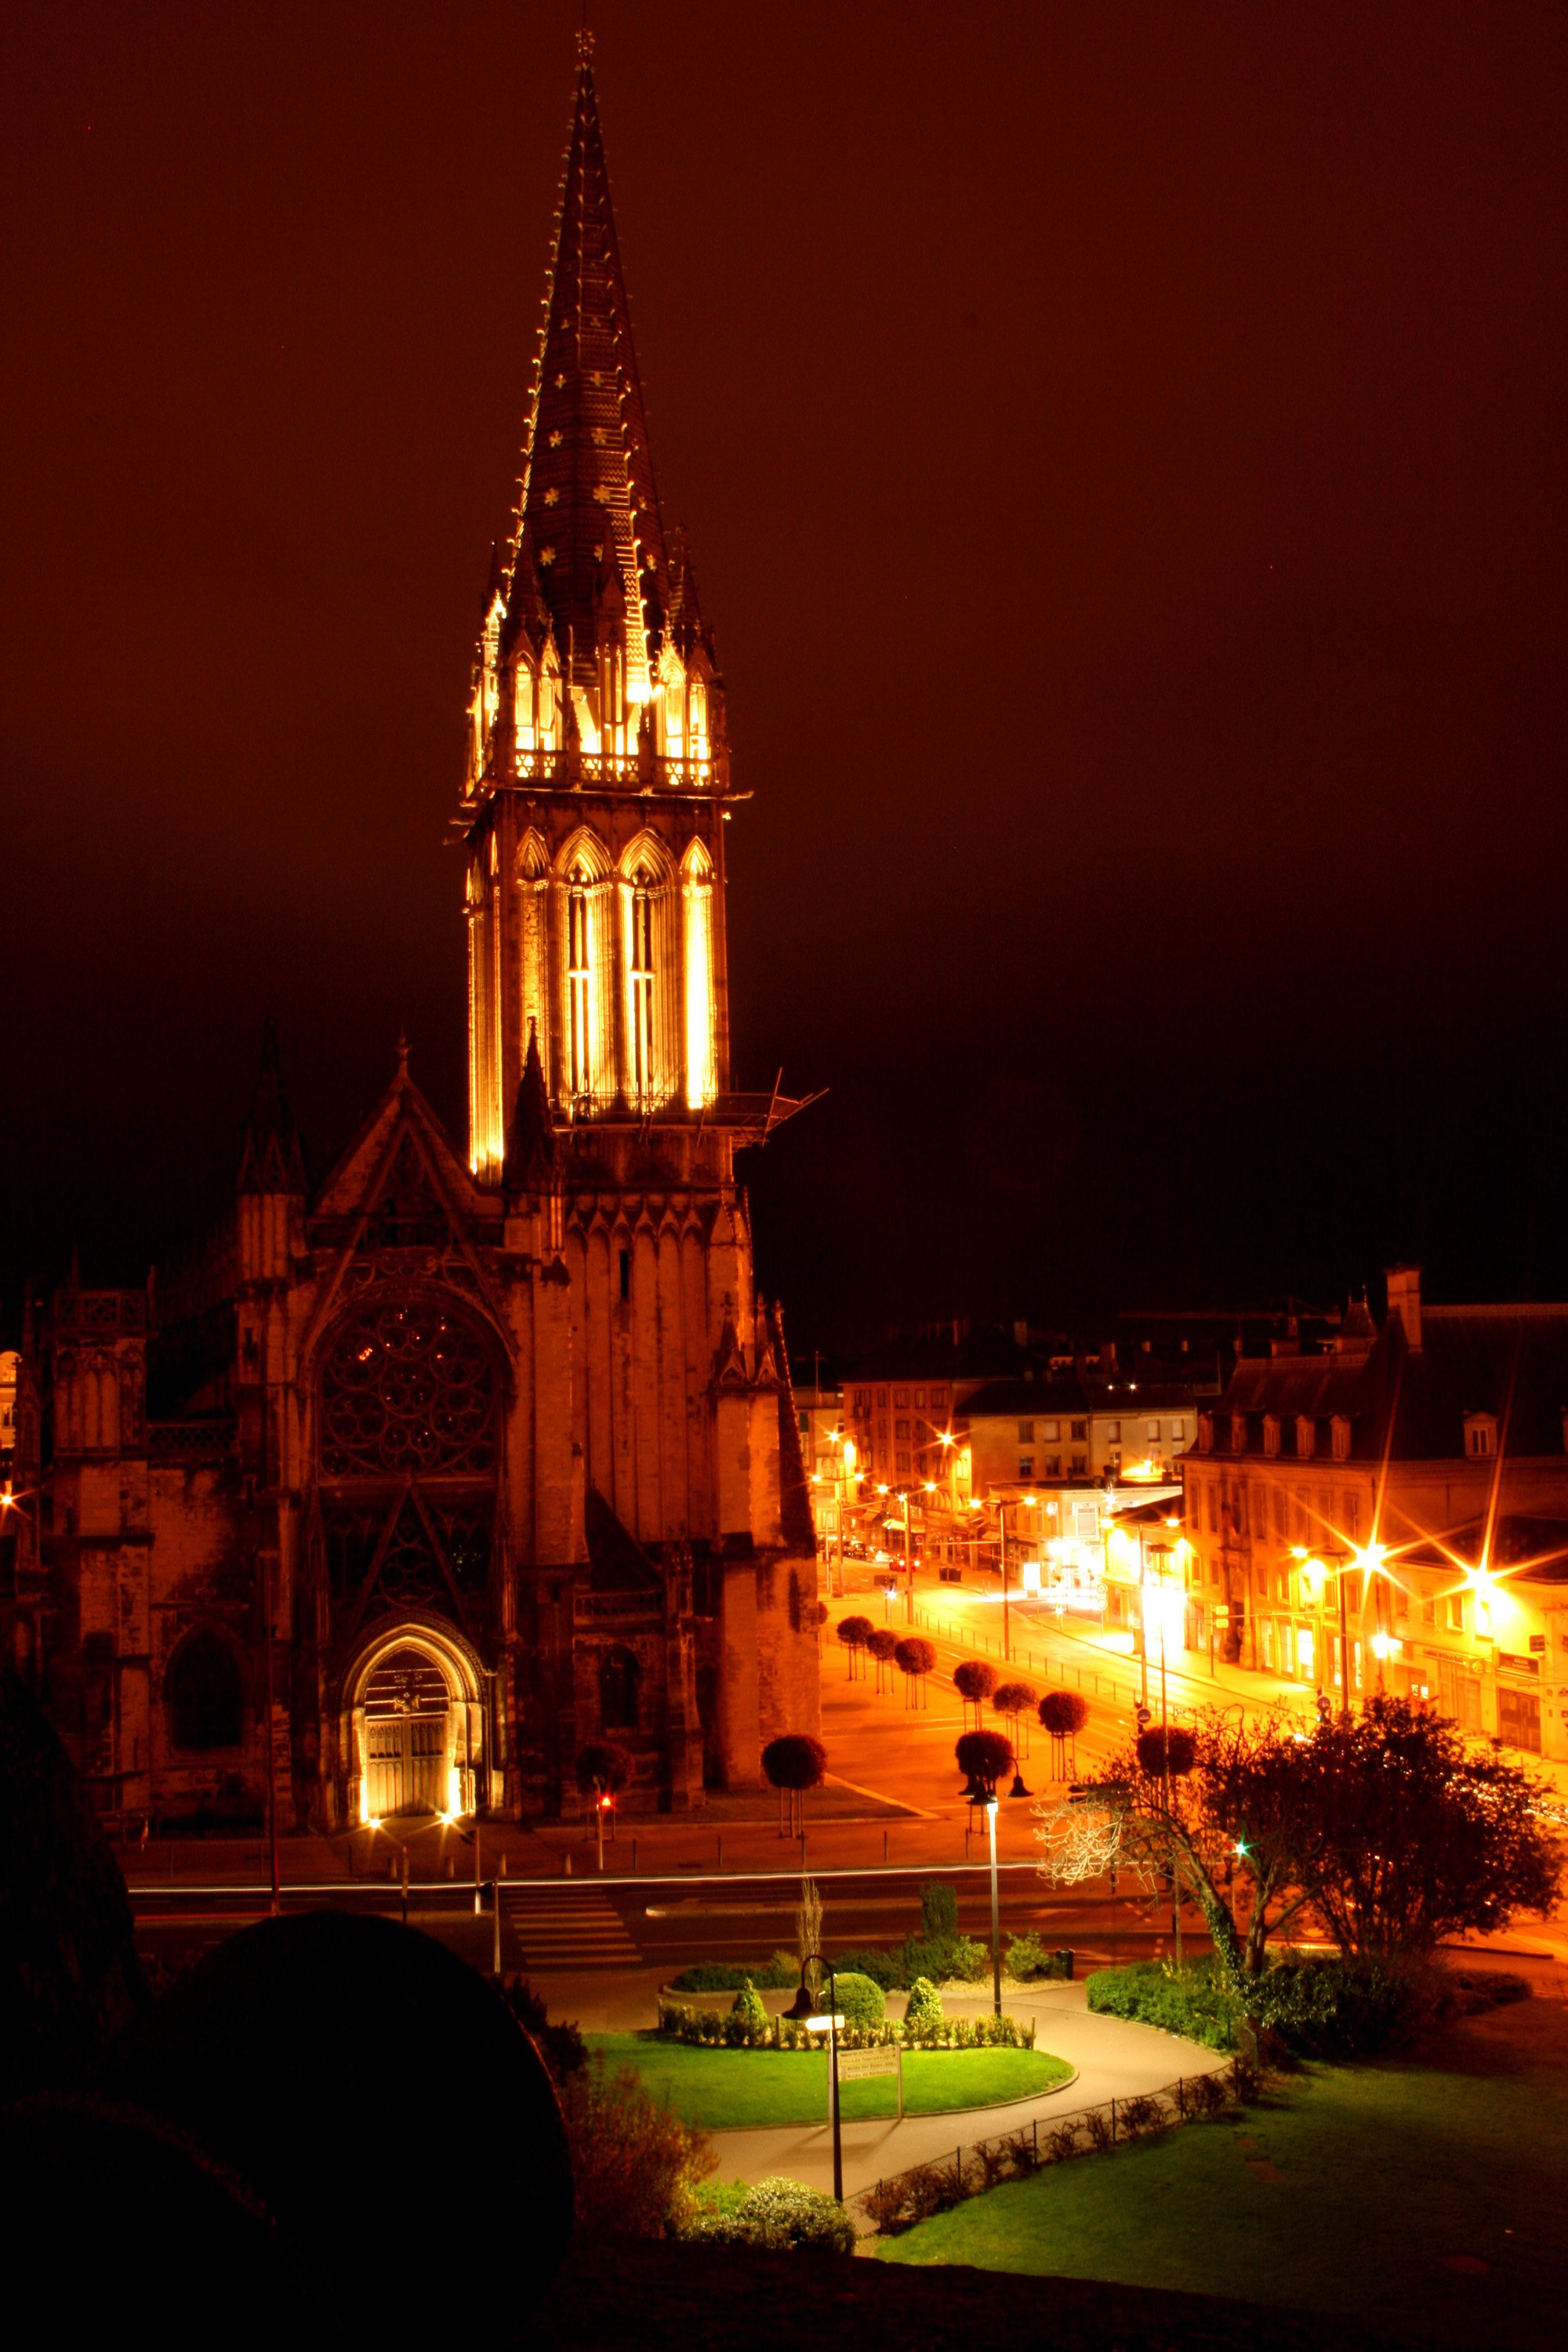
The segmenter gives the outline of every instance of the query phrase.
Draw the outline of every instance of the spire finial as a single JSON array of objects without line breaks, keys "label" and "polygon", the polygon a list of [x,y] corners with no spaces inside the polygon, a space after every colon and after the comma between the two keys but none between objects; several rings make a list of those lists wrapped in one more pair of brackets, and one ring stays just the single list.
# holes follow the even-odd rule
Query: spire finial
[{"label": "spire finial", "polygon": [[591,63],[595,42],[595,34],[586,22],[586,6],[583,11],[584,19],[576,35],[576,49],[579,62],[585,65]]},{"label": "spire finial", "polygon": [[405,1030],[400,1027],[397,1046],[399,1079],[406,1079],[408,1073],[409,1046]]}]

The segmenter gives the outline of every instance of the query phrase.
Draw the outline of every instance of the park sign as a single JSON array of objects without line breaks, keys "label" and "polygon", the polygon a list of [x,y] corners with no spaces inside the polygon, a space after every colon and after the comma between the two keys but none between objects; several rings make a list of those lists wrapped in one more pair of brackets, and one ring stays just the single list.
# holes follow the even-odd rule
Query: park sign
[{"label": "park sign", "polygon": [[893,2075],[898,2079],[898,2115],[901,2122],[903,2112],[900,2046],[894,2045],[838,2052],[838,2078],[843,2082]]}]

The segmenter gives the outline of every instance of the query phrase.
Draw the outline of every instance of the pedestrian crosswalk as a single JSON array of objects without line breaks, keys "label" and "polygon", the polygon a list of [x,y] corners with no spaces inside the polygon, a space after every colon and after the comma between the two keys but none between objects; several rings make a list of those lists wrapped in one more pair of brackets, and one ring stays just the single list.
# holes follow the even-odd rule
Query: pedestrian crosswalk
[{"label": "pedestrian crosswalk", "polygon": [[521,1945],[524,1969],[543,1972],[637,1965],[643,1958],[616,1906],[598,1889],[585,1885],[571,1889],[556,1884],[519,1886],[504,1896],[506,1920]]}]

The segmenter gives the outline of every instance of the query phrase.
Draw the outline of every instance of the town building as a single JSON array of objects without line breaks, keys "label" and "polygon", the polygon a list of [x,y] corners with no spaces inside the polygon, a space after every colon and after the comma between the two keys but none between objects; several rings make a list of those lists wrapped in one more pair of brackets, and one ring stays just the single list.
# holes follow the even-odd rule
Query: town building
[{"label": "town building", "polygon": [[1430,1704],[1465,1727],[1528,1750],[1568,1756],[1568,1305],[1436,1305],[1423,1299],[1419,1271],[1401,1266],[1388,1275],[1388,1312],[1381,1328],[1360,1303],[1321,1345],[1276,1339],[1268,1355],[1240,1358],[1222,1399],[1199,1416],[1196,1449],[1183,1463],[1186,1646],[1201,1650],[1215,1637],[1224,1658],[1324,1693],[1336,1705],[1382,1688]]},{"label": "town building", "polygon": [[455,830],[466,867],[469,1091],[468,1150],[454,1145],[400,1055],[384,1097],[323,1181],[311,1184],[270,1039],[226,1215],[205,1245],[137,1290],[68,1283],[25,1345],[0,1618],[8,1654],[36,1680],[100,1809],[121,1816],[253,1818],[271,1797],[280,1824],[339,1829],[403,1811],[548,1816],[570,1801],[579,1747],[609,1737],[633,1754],[632,1804],[692,1808],[710,1787],[753,1788],[767,1738],[817,1728],[816,1555],[780,1317],[755,1294],[748,1206],[733,1162],[795,1106],[732,1089],[726,950],[726,835],[734,806],[723,683],[684,541],[665,531],[655,485],[585,33],[583,37],[516,504],[484,599]]}]

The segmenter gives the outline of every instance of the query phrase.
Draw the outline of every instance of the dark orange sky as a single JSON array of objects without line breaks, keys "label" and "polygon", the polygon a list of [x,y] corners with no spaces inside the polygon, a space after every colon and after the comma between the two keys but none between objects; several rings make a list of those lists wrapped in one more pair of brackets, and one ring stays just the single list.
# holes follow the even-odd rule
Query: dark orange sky
[{"label": "dark orange sky", "polygon": [[[1425,1256],[1436,1292],[1564,1285],[1563,1119],[1564,134],[1568,25],[1560,7],[792,6],[597,4],[599,92],[666,520],[685,520],[729,679],[737,777],[757,795],[733,826],[731,921],[737,1077],[832,1091],[756,1171],[762,1267],[805,1340],[861,1313],[1034,1312],[1343,1286],[1395,1253]],[[57,5],[8,12],[4,683],[5,1109],[0,1114],[0,1315],[80,1238],[87,1272],[136,1271],[222,1184],[264,1013],[275,1009],[318,1168],[388,1076],[400,1022],[437,1105],[461,1125],[462,977],[458,864],[443,846],[477,606],[512,477],[572,73],[572,5]]]}]

